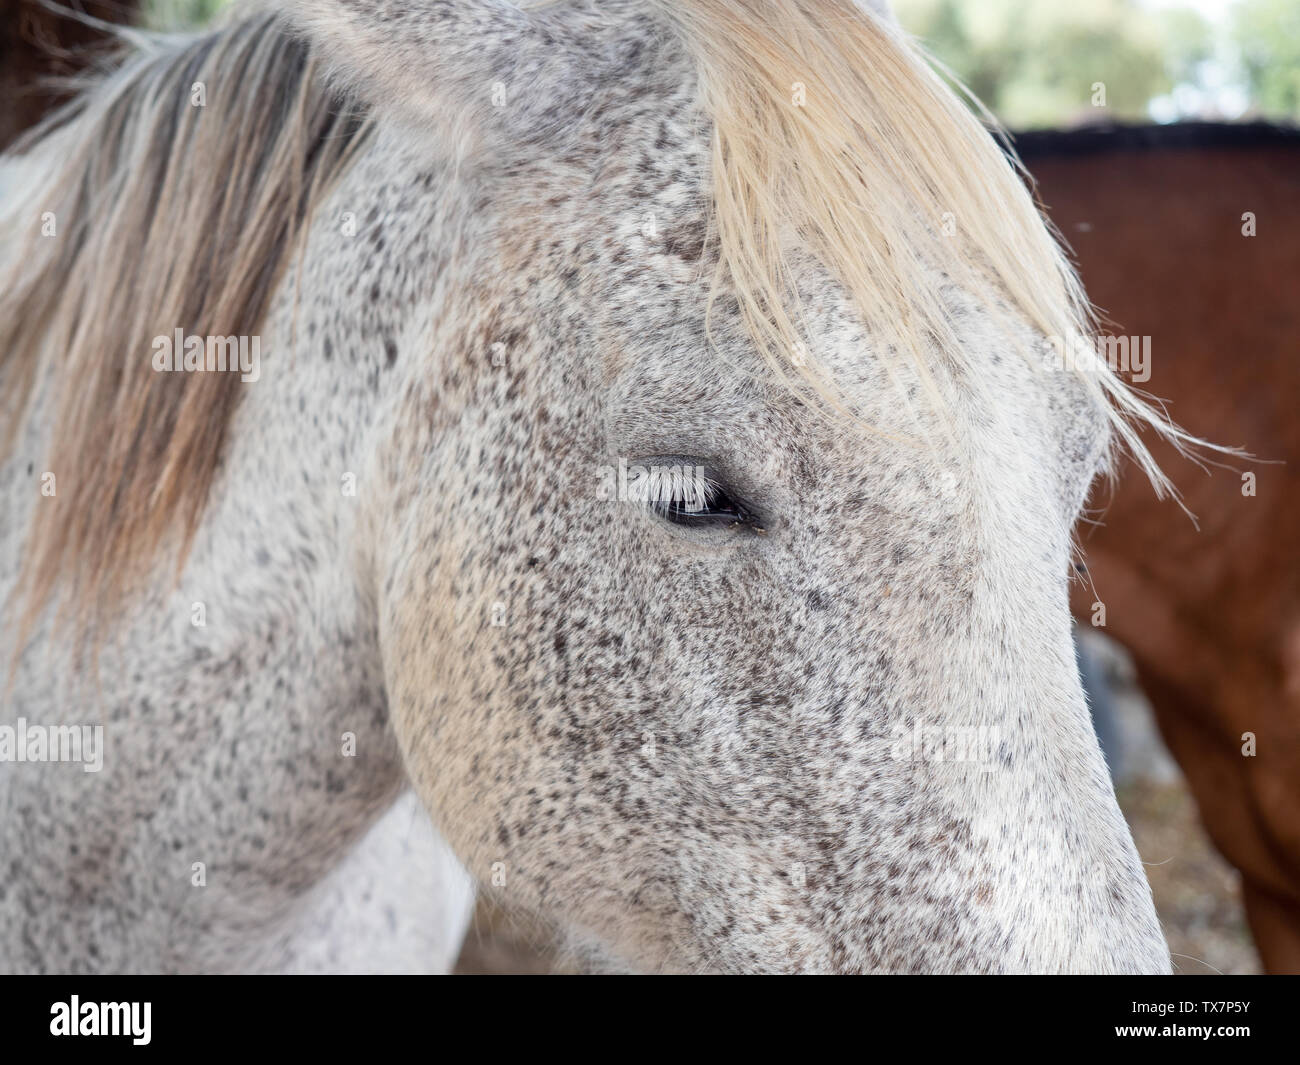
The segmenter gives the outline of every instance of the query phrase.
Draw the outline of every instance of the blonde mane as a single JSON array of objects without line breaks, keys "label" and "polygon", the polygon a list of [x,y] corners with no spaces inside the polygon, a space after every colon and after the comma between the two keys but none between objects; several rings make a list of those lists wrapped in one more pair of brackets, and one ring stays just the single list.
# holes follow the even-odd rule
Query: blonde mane
[{"label": "blonde mane", "polygon": [[[909,354],[937,402],[931,371],[935,348],[951,366],[969,368],[961,341],[932,279],[937,268],[958,287],[990,298],[987,309],[1003,319],[1009,339],[1017,336],[1017,317],[1072,351],[1097,330],[1095,316],[1069,261],[1030,193],[1028,174],[990,132],[996,121],[959,87],[945,84],[922,49],[895,24],[856,0],[656,0],[666,16],[677,23],[696,58],[703,105],[713,122],[713,190],[720,259],[717,286],[728,280],[751,334],[778,374],[800,379],[837,410],[847,405],[817,361],[815,344],[798,326],[783,236],[791,232],[841,283],[881,345]],[[1095,365],[1071,367],[1109,414],[1119,442],[1144,470],[1160,497],[1177,494],[1140,440],[1139,429],[1151,427],[1182,452],[1209,445],[1185,433],[1115,374],[1098,355]],[[1029,373],[1042,369],[1044,351],[1023,349]]]},{"label": "blonde mane", "polygon": [[[175,533],[181,559],[200,521],[240,386],[232,374],[154,374],[149,359],[152,338],[179,328],[194,336],[255,334],[315,200],[353,156],[365,124],[324,88],[309,46],[265,16],[136,56],[40,130],[25,146],[37,178],[0,221],[9,263],[0,304],[0,374],[11,441],[26,411],[40,365],[58,360],[57,417],[48,469],[60,472],[58,505],[36,507],[21,583],[31,618],[59,587],[84,622],[102,619],[144,578],[160,548]],[[963,366],[963,347],[930,278],[936,266],[957,285],[1000,295],[1008,310],[1050,338],[1089,335],[1094,327],[1087,300],[1025,184],[984,126],[895,26],[850,0],[654,0],[696,56],[703,107],[713,122],[713,201],[720,265],[760,349],[787,380],[791,369],[833,402],[838,400],[795,321],[784,238],[792,233],[842,284],[869,326],[926,372],[935,347],[954,365]],[[1177,445],[1197,445],[1109,370],[1079,374],[1111,413],[1117,434],[1162,493],[1171,487],[1137,437],[1139,427],[1150,426]],[[44,210],[57,218],[57,239],[38,233]],[[194,83],[207,85],[206,107],[189,102]]]}]

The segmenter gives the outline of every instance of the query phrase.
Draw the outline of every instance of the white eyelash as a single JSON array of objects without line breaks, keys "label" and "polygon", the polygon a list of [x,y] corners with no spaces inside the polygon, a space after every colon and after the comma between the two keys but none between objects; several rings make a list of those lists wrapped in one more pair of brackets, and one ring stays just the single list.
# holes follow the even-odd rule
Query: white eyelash
[{"label": "white eyelash", "polygon": [[674,504],[688,511],[703,511],[720,486],[719,482],[707,476],[702,466],[677,466],[655,465],[644,469],[644,474],[628,480],[628,495],[639,501],[648,503],[656,509],[663,510]]}]

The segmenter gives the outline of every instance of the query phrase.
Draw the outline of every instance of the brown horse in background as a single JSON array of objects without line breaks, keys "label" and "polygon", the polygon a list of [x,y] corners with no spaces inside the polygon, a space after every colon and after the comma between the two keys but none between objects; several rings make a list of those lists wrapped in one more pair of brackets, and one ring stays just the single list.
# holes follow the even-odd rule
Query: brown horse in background
[{"label": "brown horse in background", "polygon": [[1165,127],[1122,127],[1021,135],[1015,143],[1054,222],[1074,249],[1090,296],[1114,324],[1111,333],[1151,338],[1150,380],[1140,387],[1167,401],[1171,416],[1190,432],[1216,443],[1240,446],[1262,461],[1203,473],[1157,442],[1151,446],[1199,522],[1199,531],[1172,502],[1159,503],[1141,477],[1125,477],[1113,494],[1101,487],[1091,501],[1098,524],[1080,529],[1089,575],[1074,588],[1073,608],[1082,624],[1092,622],[1095,602],[1105,604],[1105,630],[1130,650],[1165,739],[1189,781],[1211,839],[1242,874],[1246,912],[1263,962],[1270,972],[1300,972],[1300,130],[1269,126],[1196,124]]}]

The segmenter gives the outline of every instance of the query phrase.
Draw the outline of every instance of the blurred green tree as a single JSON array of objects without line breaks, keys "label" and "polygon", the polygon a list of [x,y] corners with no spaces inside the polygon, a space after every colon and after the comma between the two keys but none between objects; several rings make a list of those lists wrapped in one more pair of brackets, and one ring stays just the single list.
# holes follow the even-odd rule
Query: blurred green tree
[{"label": "blurred green tree", "polygon": [[1240,0],[1231,13],[1233,39],[1240,50],[1240,62],[1253,102],[1259,110],[1270,116],[1300,119],[1300,0]]},{"label": "blurred green tree", "polygon": [[231,0],[144,0],[142,7],[144,25],[156,30],[178,31],[196,29],[209,23],[217,13],[230,4]]},{"label": "blurred green tree", "polygon": [[1171,78],[1175,83],[1196,84],[1201,80],[1200,66],[1214,57],[1216,51],[1212,27],[1199,12],[1191,8],[1167,8],[1157,13],[1164,46],[1164,63]]},{"label": "blurred green tree", "polygon": [[[1152,96],[1168,91],[1172,85],[1162,50],[1162,23],[1133,0],[1089,0],[1085,3],[1063,3],[1059,0],[894,0],[901,25],[915,35],[1008,125],[1018,128],[1060,124],[1078,120],[1146,117],[1146,104]],[[1104,107],[1094,103],[1096,85],[1104,86]]]}]

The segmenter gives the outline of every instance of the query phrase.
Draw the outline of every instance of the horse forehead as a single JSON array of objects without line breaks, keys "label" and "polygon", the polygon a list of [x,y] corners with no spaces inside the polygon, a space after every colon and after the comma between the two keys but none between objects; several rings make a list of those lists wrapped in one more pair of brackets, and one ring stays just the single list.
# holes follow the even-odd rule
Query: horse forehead
[{"label": "horse forehead", "polygon": [[[1013,406],[1043,404],[1016,378],[1019,371],[1002,369],[1005,380],[998,389],[970,389],[944,374],[933,360],[937,353],[922,349],[919,360],[866,329],[833,279],[815,275],[800,295],[808,346],[777,368],[765,362],[725,296],[712,309],[712,319],[705,325],[707,281],[662,250],[639,261],[634,272],[640,288],[653,290],[656,299],[629,318],[619,313],[601,317],[597,337],[602,359],[602,392],[613,428],[629,428],[646,419],[661,419],[673,430],[717,426],[750,450],[764,441],[777,448],[815,450],[827,457],[860,455],[863,436],[931,439],[940,436],[953,409],[977,432],[983,420],[977,407],[992,395]],[[859,411],[858,426],[830,413],[802,383],[803,359],[817,360],[829,387]],[[988,360],[1000,361],[993,338],[973,333],[970,356],[977,369]]]}]

